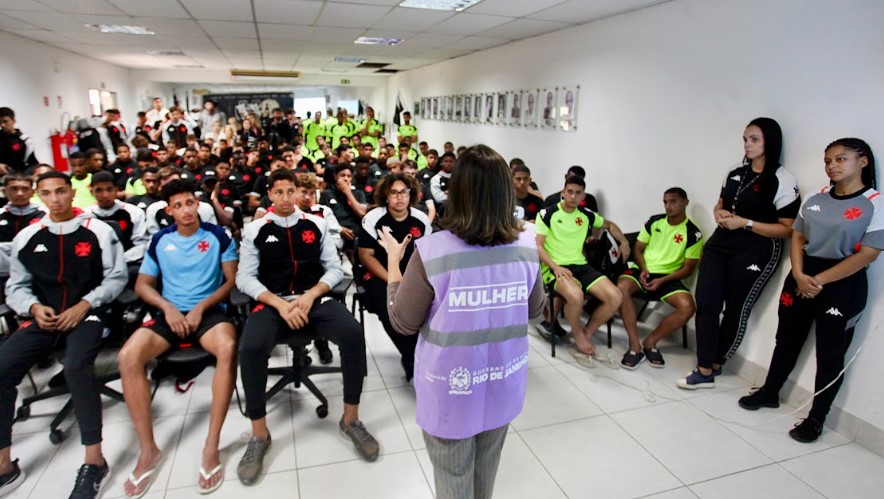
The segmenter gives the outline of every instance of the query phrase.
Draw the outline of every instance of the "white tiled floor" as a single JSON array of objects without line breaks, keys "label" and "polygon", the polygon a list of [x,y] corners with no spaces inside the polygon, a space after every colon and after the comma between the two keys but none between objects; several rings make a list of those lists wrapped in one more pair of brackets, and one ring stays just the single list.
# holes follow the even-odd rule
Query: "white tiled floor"
[{"label": "white tiled floor", "polygon": [[[534,335],[532,328],[528,399],[521,415],[513,422],[505,445],[494,496],[503,499],[604,498],[652,497],[657,499],[720,498],[884,498],[884,460],[828,429],[814,445],[794,443],[786,433],[797,419],[790,407],[754,412],[742,411],[735,402],[748,391],[749,382],[730,374],[720,378],[719,389],[684,392],[674,387],[674,381],[693,366],[693,354],[673,344],[663,348],[668,367],[656,370],[645,363],[637,371],[615,370],[600,366],[590,370],[576,366],[565,347],[552,359],[548,345]],[[213,497],[360,498],[433,498],[432,470],[421,433],[414,421],[415,408],[414,391],[400,373],[398,355],[374,316],[365,316],[370,365],[360,416],[381,444],[381,456],[375,464],[361,461],[335,428],[342,406],[340,375],[327,375],[315,378],[330,400],[330,417],[318,420],[314,412],[316,401],[307,391],[288,389],[268,403],[268,419],[275,442],[264,464],[267,472],[255,486],[245,488],[236,480],[236,465],[244,450],[249,424],[233,403],[221,436],[226,482]],[[196,497],[197,462],[207,426],[212,369],[203,373],[192,390],[180,395],[166,382],[153,402],[157,438],[167,457],[146,499]],[[46,426],[62,402],[55,400],[34,405],[32,418],[15,426],[13,453],[30,476],[9,498],[66,498],[82,455],[77,427],[70,428],[68,438],[58,447],[49,442]],[[122,484],[136,457],[137,442],[124,404],[105,401],[104,450],[114,470],[104,498],[122,497]],[[625,334],[615,325],[615,357],[622,355]],[[35,372],[38,384],[44,384],[55,370]],[[271,365],[285,363],[285,351],[278,349]]]}]

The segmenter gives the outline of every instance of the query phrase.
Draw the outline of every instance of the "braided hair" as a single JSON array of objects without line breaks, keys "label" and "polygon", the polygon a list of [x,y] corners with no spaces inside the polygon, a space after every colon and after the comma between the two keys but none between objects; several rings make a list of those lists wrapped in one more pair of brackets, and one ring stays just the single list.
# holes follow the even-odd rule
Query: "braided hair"
[{"label": "braided hair", "polygon": [[867,158],[868,163],[861,173],[861,179],[864,185],[869,188],[877,189],[876,180],[875,161],[874,156],[870,147],[866,142],[858,138],[841,138],[830,143],[825,150],[827,151],[833,147],[840,146],[855,152],[861,157]]}]

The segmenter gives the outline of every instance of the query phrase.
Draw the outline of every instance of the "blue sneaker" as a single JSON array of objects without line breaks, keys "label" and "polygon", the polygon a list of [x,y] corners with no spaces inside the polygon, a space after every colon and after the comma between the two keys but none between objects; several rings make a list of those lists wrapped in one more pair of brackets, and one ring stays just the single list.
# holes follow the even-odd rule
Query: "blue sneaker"
[{"label": "blue sneaker", "polygon": [[685,379],[679,379],[676,383],[679,388],[691,390],[695,390],[701,388],[715,388],[715,375],[711,374],[708,376],[703,375],[698,369],[694,369]]}]

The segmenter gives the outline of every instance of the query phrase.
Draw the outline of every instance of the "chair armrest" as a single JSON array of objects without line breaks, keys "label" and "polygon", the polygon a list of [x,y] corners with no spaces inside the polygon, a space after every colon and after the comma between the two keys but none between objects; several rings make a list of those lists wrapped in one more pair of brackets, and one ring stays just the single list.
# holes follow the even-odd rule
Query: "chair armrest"
[{"label": "chair armrest", "polygon": [[229,297],[229,302],[232,306],[237,308],[247,306],[250,302],[251,298],[247,295],[239,291],[238,289],[234,289],[231,293]]}]

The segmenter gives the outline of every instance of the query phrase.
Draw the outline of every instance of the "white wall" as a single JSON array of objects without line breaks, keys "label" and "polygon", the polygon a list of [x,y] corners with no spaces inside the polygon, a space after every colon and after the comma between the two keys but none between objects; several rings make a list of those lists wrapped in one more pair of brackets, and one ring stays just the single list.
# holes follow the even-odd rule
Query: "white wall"
[{"label": "white wall", "polygon": [[[16,113],[17,127],[34,139],[37,158],[42,162],[53,163],[49,140],[50,132],[60,127],[62,113],[66,112],[73,116],[89,117],[88,89],[101,88],[118,93],[118,106],[129,123],[133,122],[136,109],[135,94],[129,81],[129,70],[65,51],[6,32],[0,32],[0,76],[0,105],[11,107]],[[49,97],[49,107],[44,106],[44,97]],[[57,102],[60,95],[62,106]]]},{"label": "white wall", "polygon": [[[758,115],[777,118],[785,133],[784,164],[798,177],[803,194],[812,192],[826,183],[822,161],[823,147],[843,135],[865,138],[884,161],[883,110],[884,67],[882,63],[884,2],[876,0],[678,0],[392,76],[388,88],[388,113],[398,91],[407,103],[431,96],[580,84],[579,132],[569,133],[423,121],[418,123],[421,138],[440,150],[442,142],[450,139],[457,145],[484,142],[497,149],[506,158],[523,157],[544,194],[559,189],[563,173],[570,164],[583,164],[589,172],[589,190],[603,195],[603,213],[628,230],[636,230],[649,214],[661,211],[662,190],[675,184],[684,187],[693,199],[689,213],[709,235],[713,229],[711,213],[724,173],[742,158],[741,134],[746,123]],[[884,314],[884,263],[875,264],[870,273],[870,298],[851,353],[867,338],[866,346],[850,370],[835,405],[884,430],[884,362],[884,337],[878,329]],[[767,367],[774,344],[777,298],[784,268],[757,304],[740,356]],[[795,378],[801,387],[812,391],[814,366],[806,351]]]}]

